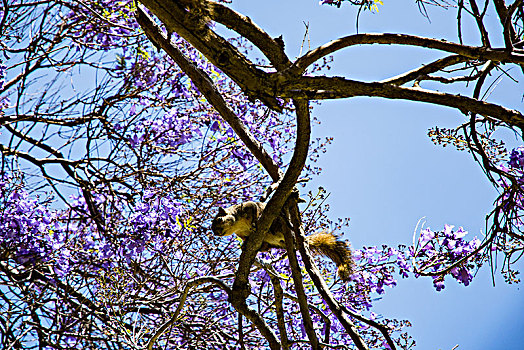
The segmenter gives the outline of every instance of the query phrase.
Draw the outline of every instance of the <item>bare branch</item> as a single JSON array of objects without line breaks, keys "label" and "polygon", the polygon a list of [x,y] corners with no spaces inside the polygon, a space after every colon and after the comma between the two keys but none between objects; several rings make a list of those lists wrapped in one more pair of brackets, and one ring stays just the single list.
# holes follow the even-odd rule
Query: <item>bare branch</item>
[{"label": "bare branch", "polygon": [[199,286],[205,283],[211,283],[219,287],[223,290],[228,294],[230,293],[230,288],[222,281],[214,277],[210,276],[204,276],[189,280],[186,285],[182,294],[177,308],[171,318],[162,325],[151,338],[148,343],[147,348],[148,350],[152,350],[158,338],[170,327],[176,322],[183,308],[187,298],[191,289]]},{"label": "bare branch", "polygon": [[305,76],[290,82],[285,85],[280,87],[279,94],[284,97],[291,98],[316,99],[329,99],[360,96],[373,96],[394,99],[402,99],[429,103],[456,108],[466,113],[468,111],[487,116],[514,126],[524,129],[524,116],[518,111],[490,103],[465,96],[433,91],[420,88],[400,87],[395,85],[376,82],[367,83],[338,77],[309,77]]},{"label": "bare branch", "polygon": [[468,60],[469,59],[459,55],[452,55],[435,61],[421,67],[417,68],[405,73],[380,81],[380,83],[385,83],[397,85],[402,85],[408,82],[416,79],[421,76],[436,72],[442,69]]},{"label": "bare branch", "polygon": [[383,34],[357,34],[344,37],[334,40],[307,53],[303,56],[296,60],[290,72],[294,75],[303,73],[310,65],[319,59],[330,54],[347,47],[364,44],[406,45],[434,49],[457,54],[472,59],[484,61],[489,60],[496,62],[513,63],[524,64],[524,55],[520,54],[504,49],[491,49],[483,47],[476,47],[458,44],[441,40],[410,35],[404,34],[395,34],[385,33]]}]

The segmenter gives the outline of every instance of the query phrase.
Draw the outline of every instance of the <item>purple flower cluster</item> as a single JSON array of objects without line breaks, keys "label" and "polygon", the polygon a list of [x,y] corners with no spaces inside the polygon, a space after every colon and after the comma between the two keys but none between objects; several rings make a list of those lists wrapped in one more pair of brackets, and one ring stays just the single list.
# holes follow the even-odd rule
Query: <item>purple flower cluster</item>
[{"label": "purple flower cluster", "polygon": [[[134,16],[133,1],[129,0],[123,0],[118,2],[107,0],[97,0],[95,1],[86,1],[70,10],[67,16],[69,21],[75,24],[73,31],[74,35],[74,41],[78,48],[83,47],[87,47],[97,49],[101,48],[106,51],[125,46],[129,37],[139,26],[136,22]],[[93,16],[93,12],[98,13],[98,16]]]},{"label": "purple flower cluster", "polygon": [[44,262],[53,262],[56,273],[61,276],[67,273],[70,269],[70,250],[67,244],[67,230],[59,221],[59,212],[51,210],[46,206],[39,203],[37,198],[31,198],[25,190],[10,177],[4,175],[0,180],[0,254],[3,258],[12,259],[21,264]]},{"label": "purple flower cluster", "polygon": [[[497,184],[503,189],[503,193],[499,197],[497,201],[498,207],[495,209],[503,220],[499,219],[499,221],[506,221],[507,227],[505,230],[514,230],[522,235],[524,203],[524,146],[520,146],[513,149],[510,155],[510,160],[506,163],[499,163],[496,167],[506,176],[500,176]],[[506,243],[501,244],[505,245]]]},{"label": "purple flower cluster", "polygon": [[413,253],[416,263],[415,273],[432,275],[434,279],[434,285],[438,292],[444,288],[444,277],[448,269],[452,277],[467,287],[473,278],[473,271],[481,261],[482,256],[478,249],[481,245],[481,241],[476,237],[469,241],[463,238],[469,233],[461,227],[457,230],[453,230],[454,226],[446,224],[444,230],[440,231],[433,231],[429,228],[421,230],[417,243],[413,248]]},{"label": "purple flower cluster", "polygon": [[152,249],[147,253],[157,252],[161,252],[165,244],[170,239],[174,237],[180,238],[181,235],[187,227],[183,221],[183,205],[175,199],[168,196],[162,196],[158,194],[153,190],[146,190],[140,201],[135,205],[126,221],[129,228],[119,248],[119,252],[120,256],[124,256],[128,262],[145,252],[148,247]]},{"label": "purple flower cluster", "polygon": [[354,258],[360,267],[360,272],[354,274],[352,278],[352,305],[358,305],[369,311],[372,307],[371,293],[384,294],[386,286],[393,287],[398,283],[394,277],[395,274],[404,278],[408,278],[412,272],[416,278],[422,275],[433,276],[434,285],[438,292],[444,288],[444,276],[449,273],[455,279],[466,286],[472,281],[474,269],[481,263],[482,254],[476,250],[481,246],[481,241],[476,237],[469,241],[465,239],[467,232],[462,228],[453,231],[454,226],[446,225],[444,230],[435,232],[428,228],[421,230],[416,246],[411,247],[401,246],[395,248],[384,246],[380,249],[376,247],[367,247],[354,251]]},{"label": "purple flower cluster", "polygon": [[[256,163],[250,152],[237,139],[233,131],[199,95],[198,91],[189,79],[173,68],[176,66],[169,57],[153,52],[136,52],[123,48],[123,53],[117,65],[117,74],[123,78],[126,84],[141,91],[141,101],[127,108],[130,120],[141,115],[149,115],[138,119],[136,124],[132,124],[128,121],[124,131],[131,147],[136,148],[144,145],[153,147],[165,154],[177,152],[180,146],[188,145],[195,139],[200,139],[204,136],[210,136],[205,142],[204,150],[216,147],[227,153],[240,167],[238,171],[245,171]],[[270,148],[276,161],[282,165],[282,156],[289,152],[288,142],[294,135],[294,128],[290,124],[292,119],[288,116],[264,111],[260,102],[251,103],[238,91],[238,87],[234,85],[213,66],[196,53],[194,49],[187,49],[186,55],[192,58],[198,65],[212,77],[217,77],[216,85],[232,90],[224,95],[237,114],[255,135],[266,135],[261,141]],[[165,106],[160,113],[145,112],[145,106],[158,103]],[[117,131],[124,129],[123,123],[119,123],[114,126]],[[235,172],[236,168],[227,163],[228,172]],[[188,44],[177,38],[180,47],[184,48]],[[181,102],[176,106],[168,105],[167,101]],[[161,89],[163,83],[167,86]]]},{"label": "purple flower cluster", "polygon": [[508,164],[511,167],[516,169],[523,170],[524,168],[524,146],[520,146],[512,150]]},{"label": "purple flower cluster", "polygon": [[[123,79],[125,85],[144,92],[150,92],[158,99],[162,100],[170,97],[188,99],[191,95],[186,86],[182,83],[182,77],[179,71],[174,68],[174,64],[170,58],[165,54],[134,47],[121,47],[122,54],[117,56],[117,62],[115,68],[117,76]],[[170,89],[159,94],[159,89],[162,85],[162,81],[167,81]]]},{"label": "purple flower cluster", "polygon": [[5,82],[5,79],[7,68],[0,60],[0,90],[2,90],[4,86]]},{"label": "purple flower cluster", "polygon": [[[234,178],[237,183],[242,182],[243,178],[249,179],[259,168],[254,168],[258,163],[231,129],[201,96],[190,80],[178,70],[176,64],[165,54],[156,52],[153,48],[129,48],[123,47],[121,56],[117,58],[116,75],[124,80],[124,86],[140,94],[138,102],[122,107],[127,113],[126,122],[119,122],[114,125],[115,131],[122,134],[132,148],[144,147],[161,155],[178,155],[185,151],[183,157],[188,160],[188,148],[191,149],[191,157],[200,155],[193,149],[195,141],[202,142],[200,149],[205,160],[210,162],[210,157],[220,157],[222,161],[216,163],[215,175],[210,176],[222,182]],[[291,109],[282,115],[265,110],[260,102],[250,102],[241,92],[239,88],[177,35],[172,38],[188,57],[210,76],[221,90],[228,103],[254,135],[265,135],[260,140],[270,152],[277,163],[283,165],[283,157],[290,151],[289,142],[294,136],[295,132],[290,115]],[[259,187],[250,189],[238,199],[252,198],[252,192],[257,191]]]},{"label": "purple flower cluster", "polygon": [[157,119],[144,121],[143,125],[144,129],[147,129],[148,137],[156,146],[165,146],[171,148],[176,148],[191,142],[194,135],[202,137],[202,133],[199,124],[190,119],[191,116],[184,112],[180,112],[177,108],[173,108]]},{"label": "purple flower cluster", "polygon": [[[7,72],[7,68],[0,60],[0,93],[1,93],[5,83],[5,77]],[[4,111],[8,106],[9,100],[7,96],[0,96],[0,116],[4,115]]]},{"label": "purple flower cluster", "polygon": [[[107,240],[92,221],[79,219],[89,211],[83,196],[70,196],[70,209],[62,210],[51,210],[48,203],[40,203],[38,197],[32,197],[23,188],[22,183],[15,183],[12,177],[4,176],[0,180],[0,259],[13,259],[20,264],[33,264],[44,263],[52,266],[59,277],[68,274],[74,266],[82,265],[84,269],[90,270],[109,267],[113,265],[115,257],[124,257],[128,263],[147,250],[148,254],[161,251],[164,244],[174,237],[179,237],[186,227],[182,214],[182,205],[172,198],[158,196],[147,190],[142,199],[129,214],[122,212],[106,219],[119,219],[123,233],[118,241]],[[107,196],[98,195],[94,197],[97,207],[110,200]]]},{"label": "purple flower cluster", "polygon": [[382,246],[382,250],[376,247],[366,247],[362,249],[354,250],[353,255],[360,268],[360,272],[354,274],[352,280],[354,283],[352,293],[353,305],[357,305],[365,310],[369,311],[372,307],[372,300],[370,295],[373,293],[381,295],[385,293],[385,287],[395,287],[397,282],[393,274],[397,274],[404,278],[408,277],[408,273],[412,271],[409,254],[404,251],[405,247],[400,245],[398,249],[386,246]]}]

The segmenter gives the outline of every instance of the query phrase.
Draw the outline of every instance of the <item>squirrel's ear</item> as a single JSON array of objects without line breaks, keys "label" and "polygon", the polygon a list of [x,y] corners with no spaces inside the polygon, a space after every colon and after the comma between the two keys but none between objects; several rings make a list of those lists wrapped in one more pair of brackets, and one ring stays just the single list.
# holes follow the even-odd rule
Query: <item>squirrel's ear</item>
[{"label": "squirrel's ear", "polygon": [[223,216],[227,215],[227,212],[221,207],[219,207],[218,210],[218,216]]}]

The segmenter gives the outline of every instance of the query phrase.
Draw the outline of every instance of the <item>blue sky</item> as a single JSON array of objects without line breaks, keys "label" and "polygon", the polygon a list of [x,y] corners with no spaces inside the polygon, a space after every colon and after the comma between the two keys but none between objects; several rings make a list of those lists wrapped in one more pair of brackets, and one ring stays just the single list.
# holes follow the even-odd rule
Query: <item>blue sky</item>
[{"label": "blue sky", "polygon": [[[491,209],[496,193],[469,154],[435,146],[427,136],[428,129],[435,126],[452,127],[459,125],[464,117],[456,110],[412,102],[365,98],[325,102],[313,111],[323,125],[315,128],[313,137],[333,136],[335,140],[319,163],[325,171],[311,186],[324,186],[330,193],[331,217],[351,217],[351,223],[346,235],[355,247],[386,244],[409,244],[418,221],[424,217],[427,225],[436,231],[446,224],[462,226],[469,231],[469,238],[483,235],[486,215]],[[376,311],[390,318],[409,319],[413,324],[410,333],[418,343],[417,349],[451,349],[458,344],[458,349],[522,349],[524,341],[524,300],[520,285],[506,285],[500,276],[500,266],[495,275],[496,287],[493,287],[489,266],[484,266],[470,286],[466,287],[448,279],[444,291],[436,293],[429,278],[400,280],[397,287],[390,289],[376,305]],[[299,54],[305,30],[304,22],[309,22],[309,38],[312,48],[342,36],[356,33],[354,8],[345,5],[340,9],[320,5],[314,0],[257,1],[235,0],[232,7],[251,18],[272,36],[283,35],[288,55],[293,58]],[[398,74],[444,55],[439,52],[395,46],[358,46],[337,54],[330,75],[343,75],[349,78],[373,81]],[[428,7],[431,23],[420,14],[414,0],[402,3],[385,0],[378,14],[362,13],[358,32],[378,32],[405,33],[457,41],[456,11]],[[491,100],[522,111],[522,84],[503,80],[491,95]],[[477,31],[465,29],[463,36],[466,44],[477,45],[479,41]],[[497,30],[496,17],[488,18],[488,27]],[[524,78],[515,68],[512,72],[520,82]],[[515,146],[519,141],[508,137],[505,141]],[[493,45],[500,44],[500,37],[492,36]]]}]

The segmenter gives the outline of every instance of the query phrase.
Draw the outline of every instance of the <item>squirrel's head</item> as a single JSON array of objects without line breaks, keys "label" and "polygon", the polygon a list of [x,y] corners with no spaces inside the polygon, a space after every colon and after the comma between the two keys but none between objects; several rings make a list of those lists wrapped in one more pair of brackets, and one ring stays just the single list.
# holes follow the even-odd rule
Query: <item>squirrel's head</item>
[{"label": "squirrel's head", "polygon": [[232,234],[233,232],[231,229],[235,223],[235,217],[227,212],[223,207],[219,207],[218,212],[212,223],[211,228],[214,234],[218,236],[224,236]]}]

